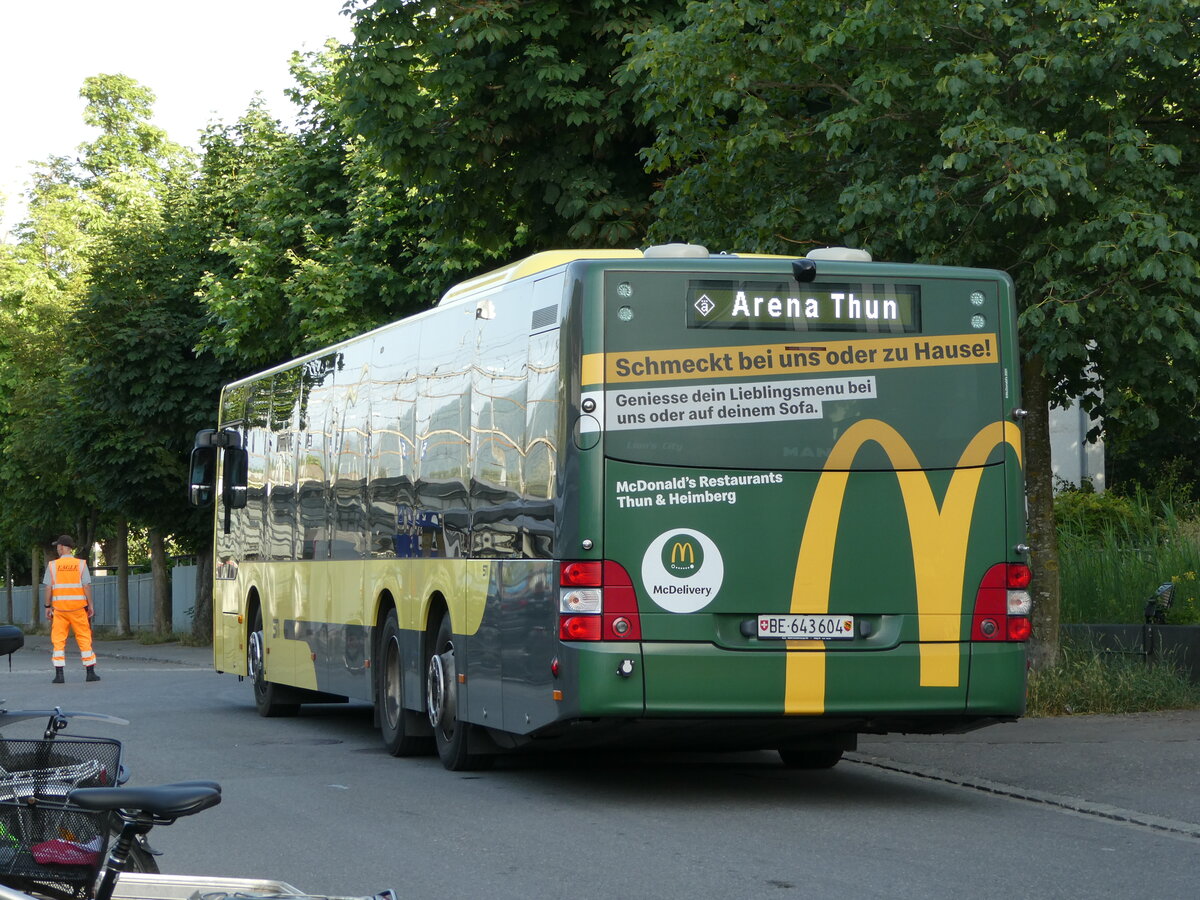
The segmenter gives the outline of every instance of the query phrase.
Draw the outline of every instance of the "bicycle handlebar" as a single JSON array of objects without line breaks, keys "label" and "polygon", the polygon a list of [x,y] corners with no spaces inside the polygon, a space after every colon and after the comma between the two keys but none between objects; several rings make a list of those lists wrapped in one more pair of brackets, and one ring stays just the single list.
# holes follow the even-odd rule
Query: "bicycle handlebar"
[{"label": "bicycle handlebar", "polygon": [[53,716],[81,719],[104,722],[111,724],[126,725],[130,724],[129,720],[119,717],[98,713],[78,711],[63,711],[59,708],[38,710],[34,709],[17,709],[11,710],[0,708],[0,728],[22,721]]}]

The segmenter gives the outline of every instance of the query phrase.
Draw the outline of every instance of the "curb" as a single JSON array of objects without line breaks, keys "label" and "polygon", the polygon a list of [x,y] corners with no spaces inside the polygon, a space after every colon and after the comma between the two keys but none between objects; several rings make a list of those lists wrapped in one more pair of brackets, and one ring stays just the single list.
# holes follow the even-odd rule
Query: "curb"
[{"label": "curb", "polygon": [[1200,824],[1160,816],[1075,797],[996,782],[973,776],[953,773],[939,768],[900,762],[884,757],[854,752],[846,755],[846,760],[873,767],[922,779],[946,783],[1016,800],[1040,804],[1087,816],[1140,826],[1152,830],[1190,838],[1200,838]]}]

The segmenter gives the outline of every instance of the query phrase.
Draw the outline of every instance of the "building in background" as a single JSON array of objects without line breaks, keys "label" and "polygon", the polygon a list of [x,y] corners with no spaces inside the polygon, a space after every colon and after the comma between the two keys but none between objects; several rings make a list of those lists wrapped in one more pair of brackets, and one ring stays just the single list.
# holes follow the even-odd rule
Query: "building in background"
[{"label": "building in background", "polygon": [[1087,479],[1098,492],[1105,490],[1105,464],[1103,438],[1092,444],[1087,441],[1087,433],[1099,423],[1086,412],[1079,403],[1073,403],[1069,408],[1050,408],[1050,434],[1052,467],[1056,485],[1065,482],[1078,487]]}]

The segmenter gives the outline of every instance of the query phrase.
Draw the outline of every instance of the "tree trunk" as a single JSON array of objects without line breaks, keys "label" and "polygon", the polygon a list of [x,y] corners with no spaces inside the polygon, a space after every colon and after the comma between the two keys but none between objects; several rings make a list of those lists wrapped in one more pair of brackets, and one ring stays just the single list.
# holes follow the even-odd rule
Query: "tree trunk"
[{"label": "tree trunk", "polygon": [[148,532],[154,593],[154,630],[157,635],[165,635],[170,633],[172,624],[172,607],[169,574],[166,557],[164,535],[159,529],[151,528]]},{"label": "tree trunk", "polygon": [[1049,393],[1041,358],[1036,356],[1022,364],[1024,401],[1028,414],[1025,424],[1025,460],[1029,542],[1032,548],[1031,553],[1033,612],[1033,638],[1030,647],[1030,663],[1035,670],[1047,669],[1057,664],[1059,647],[1060,596],[1059,558],[1054,508],[1053,472],[1051,462],[1049,426]]},{"label": "tree trunk", "polygon": [[117,572],[117,633],[123,636],[131,635],[129,580],[128,549],[128,522],[122,518],[115,523],[115,534],[112,542]]},{"label": "tree trunk", "polygon": [[197,640],[206,643],[211,642],[213,633],[213,617],[212,613],[213,593],[213,548],[211,543],[198,552],[192,634]]},{"label": "tree trunk", "polygon": [[77,544],[76,555],[80,555],[91,567],[92,561],[91,556],[97,533],[97,525],[99,514],[97,509],[93,508],[88,511],[85,517],[77,522],[76,536]]},{"label": "tree trunk", "polygon": [[5,574],[7,622],[13,622],[13,594],[11,560],[11,554],[6,552],[5,557]]},{"label": "tree trunk", "polygon": [[44,561],[43,552],[40,546],[35,546],[31,553],[31,614],[30,621],[33,629],[40,627],[42,620],[41,579],[44,568]]}]

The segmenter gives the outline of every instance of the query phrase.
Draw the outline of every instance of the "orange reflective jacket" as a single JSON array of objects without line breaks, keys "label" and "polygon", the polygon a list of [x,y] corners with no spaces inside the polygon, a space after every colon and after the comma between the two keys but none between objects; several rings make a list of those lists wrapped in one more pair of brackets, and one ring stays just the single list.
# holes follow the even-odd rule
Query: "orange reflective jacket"
[{"label": "orange reflective jacket", "polygon": [[51,601],[55,608],[66,610],[83,608],[88,604],[82,580],[83,561],[75,557],[65,556],[51,561],[49,565],[51,576]]}]

